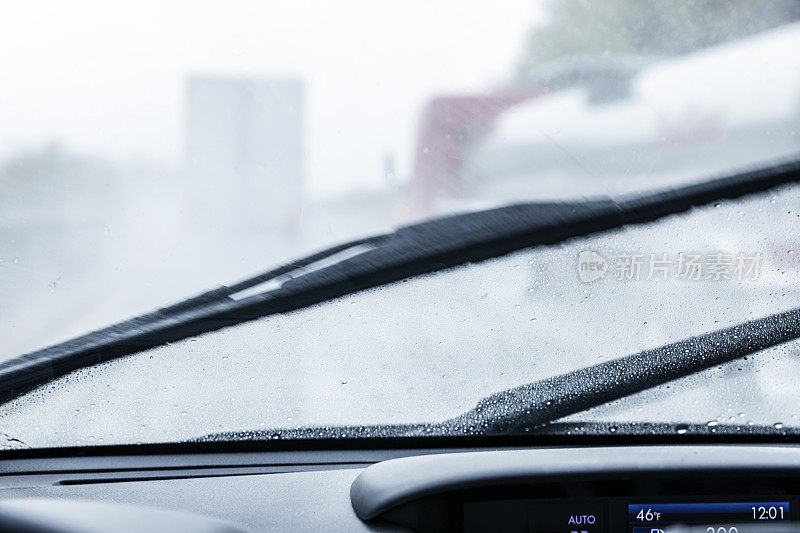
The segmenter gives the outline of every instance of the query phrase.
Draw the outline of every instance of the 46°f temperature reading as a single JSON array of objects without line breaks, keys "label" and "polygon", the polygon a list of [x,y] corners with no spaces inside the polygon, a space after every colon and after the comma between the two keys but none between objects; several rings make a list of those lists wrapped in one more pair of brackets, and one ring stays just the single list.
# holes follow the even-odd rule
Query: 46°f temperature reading
[{"label": "46\u00b0f temperature reading", "polygon": [[637,519],[641,521],[651,522],[652,521],[659,521],[661,514],[660,512],[655,512],[648,508],[646,511],[643,507],[636,516]]}]

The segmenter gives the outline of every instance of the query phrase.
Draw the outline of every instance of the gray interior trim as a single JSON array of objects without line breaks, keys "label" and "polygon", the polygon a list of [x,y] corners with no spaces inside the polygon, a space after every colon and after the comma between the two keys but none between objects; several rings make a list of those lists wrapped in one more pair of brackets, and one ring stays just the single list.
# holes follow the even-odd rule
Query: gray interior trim
[{"label": "gray interior trim", "polygon": [[362,520],[372,519],[399,505],[433,495],[455,490],[564,479],[572,480],[589,477],[643,473],[668,474],[735,471],[740,472],[776,472],[800,474],[800,446],[782,446],[736,445],[710,446],[646,446],[621,449],[617,447],[494,451],[417,456],[396,459],[374,464],[362,472],[353,482],[350,489],[351,503],[356,514]]},{"label": "gray interior trim", "polygon": [[105,533],[111,531],[123,531],[131,533],[163,533],[181,531],[200,533],[243,533],[247,531],[227,521],[195,514],[138,506],[92,501],[48,499],[42,498],[23,498],[0,501],[0,531],[14,531],[20,533]]},{"label": "gray interior trim", "polygon": [[[7,458],[0,451],[0,479],[6,476],[71,473],[94,473],[164,471],[175,470],[204,470],[230,468],[306,467],[308,471],[346,466],[353,468],[400,457],[424,454],[455,453],[453,448],[403,448],[397,449],[372,449],[304,451],[271,451],[220,453],[195,453],[123,455],[80,455],[71,457]],[[476,447],[460,449],[465,452],[482,450]]]}]

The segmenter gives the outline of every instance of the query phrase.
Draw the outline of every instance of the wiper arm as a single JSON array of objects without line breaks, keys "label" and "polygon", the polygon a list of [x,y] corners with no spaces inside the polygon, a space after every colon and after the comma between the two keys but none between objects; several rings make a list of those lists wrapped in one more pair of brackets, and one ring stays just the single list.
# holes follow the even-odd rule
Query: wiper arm
[{"label": "wiper arm", "polygon": [[694,337],[678,342],[609,361],[496,393],[480,401],[474,409],[445,422],[446,426],[469,426],[482,433],[507,433],[548,423],[704,370],[725,363],[741,358],[800,337],[800,308]]},{"label": "wiper arm", "polygon": [[[281,428],[212,434],[193,440],[209,441],[336,438],[381,438],[445,436],[449,437],[514,434],[526,432],[546,433],[550,424],[564,417],[584,411],[755,353],[800,337],[800,308],[798,308],[634,354],[493,394],[478,402],[476,407],[456,417],[439,423]],[[670,424],[627,424],[628,430],[661,431]],[[773,426],[748,426],[747,433],[773,433]],[[783,433],[800,434],[799,428],[784,428]],[[571,424],[560,424],[568,429]]]},{"label": "wiper arm", "polygon": [[[185,301],[96,331],[59,344],[0,363],[0,402],[6,401],[50,380],[77,369],[265,316],[294,310],[365,289],[472,262],[498,257],[520,249],[551,244],[628,225],[648,222],[698,206],[759,192],[800,180],[800,160],[620,201],[600,200],[566,203],[529,203],[441,218],[400,228],[395,232],[341,245],[229,287],[221,287]],[[309,271],[309,266],[358,246],[369,248],[355,257]],[[243,291],[271,281],[279,281],[277,288],[237,299]]]}]

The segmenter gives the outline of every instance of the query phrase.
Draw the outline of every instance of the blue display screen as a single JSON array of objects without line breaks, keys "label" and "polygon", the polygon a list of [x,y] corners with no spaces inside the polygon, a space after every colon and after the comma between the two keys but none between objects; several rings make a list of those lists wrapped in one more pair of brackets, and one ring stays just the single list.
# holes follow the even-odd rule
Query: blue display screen
[{"label": "blue display screen", "polygon": [[[631,533],[668,533],[679,525],[706,525],[713,526],[713,531],[727,531],[726,525],[764,524],[771,522],[790,520],[789,501],[770,501],[766,502],[730,502],[682,503],[628,504],[628,520]],[[740,527],[732,529],[741,533],[746,532]]]}]

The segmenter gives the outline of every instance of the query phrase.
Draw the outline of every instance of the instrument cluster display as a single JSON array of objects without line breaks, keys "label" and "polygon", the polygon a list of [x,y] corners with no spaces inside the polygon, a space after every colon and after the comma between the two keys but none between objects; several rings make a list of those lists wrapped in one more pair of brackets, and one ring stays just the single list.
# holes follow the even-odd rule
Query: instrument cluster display
[{"label": "instrument cluster display", "polygon": [[708,533],[754,533],[767,531],[770,524],[790,522],[790,508],[789,501],[742,501],[738,502],[701,502],[634,504],[628,504],[628,515],[629,533],[669,533],[676,530],[679,526],[690,527],[692,531]]}]

